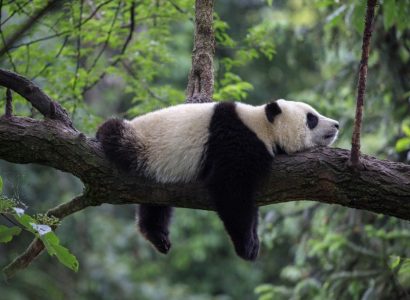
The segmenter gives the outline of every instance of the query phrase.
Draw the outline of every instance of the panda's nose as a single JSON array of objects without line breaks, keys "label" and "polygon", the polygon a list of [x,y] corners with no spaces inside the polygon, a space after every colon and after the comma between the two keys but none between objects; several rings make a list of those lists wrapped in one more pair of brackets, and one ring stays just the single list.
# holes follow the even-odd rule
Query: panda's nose
[{"label": "panda's nose", "polygon": [[336,129],[339,129],[339,123],[335,123],[334,126]]}]

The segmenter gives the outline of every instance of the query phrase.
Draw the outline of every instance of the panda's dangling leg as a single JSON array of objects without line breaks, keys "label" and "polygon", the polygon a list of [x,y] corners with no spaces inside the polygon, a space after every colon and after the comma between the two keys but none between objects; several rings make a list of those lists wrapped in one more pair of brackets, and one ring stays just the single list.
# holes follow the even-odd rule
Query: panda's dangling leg
[{"label": "panda's dangling leg", "polygon": [[225,188],[210,188],[210,192],[218,214],[224,225],[234,245],[236,253],[242,258],[246,260],[255,260],[259,251],[259,240],[257,235],[258,215],[258,209],[252,199],[252,192],[246,189],[238,188],[234,190],[225,186]]},{"label": "panda's dangling leg", "polygon": [[152,243],[158,251],[165,254],[169,251],[171,247],[171,243],[169,239],[169,227],[172,215],[173,208],[169,206],[164,206],[145,204],[141,204],[139,208],[138,215],[138,224],[140,231],[148,241]]}]

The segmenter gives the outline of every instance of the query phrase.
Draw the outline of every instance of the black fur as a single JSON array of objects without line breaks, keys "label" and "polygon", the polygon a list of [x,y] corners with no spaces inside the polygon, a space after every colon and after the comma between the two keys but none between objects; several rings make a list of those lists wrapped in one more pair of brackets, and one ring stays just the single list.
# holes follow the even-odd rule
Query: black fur
[{"label": "black fur", "polygon": [[101,143],[104,151],[109,160],[113,162],[124,171],[138,171],[143,163],[144,158],[137,155],[142,153],[142,147],[138,141],[130,139],[130,137],[124,138],[127,129],[126,124],[122,119],[109,119],[99,127],[96,136]]},{"label": "black fur", "polygon": [[200,176],[209,191],[212,201],[232,240],[238,255],[247,260],[254,260],[257,256],[259,248],[259,242],[257,234],[258,210],[254,200],[254,195],[258,185],[268,176],[271,163],[273,159],[263,143],[240,119],[235,108],[235,103],[223,102],[216,105],[209,129],[209,139],[207,144],[203,169]]},{"label": "black fur", "polygon": [[152,243],[159,252],[166,254],[171,247],[171,243],[168,236],[169,234],[169,227],[172,215],[172,207],[168,206],[158,206],[146,204],[142,204],[139,209],[138,224],[140,231],[144,236],[148,240]]},{"label": "black fur", "polygon": [[275,146],[274,153],[279,154],[287,154],[287,153],[279,144],[275,144]]},{"label": "black fur", "polygon": [[272,101],[274,102],[268,103],[265,107],[265,111],[267,118],[269,121],[269,122],[273,123],[275,116],[281,113],[282,111],[280,107],[279,106],[276,101]]},{"label": "black fur", "polygon": [[307,115],[307,124],[310,130],[314,129],[318,124],[318,120],[319,121],[318,117],[313,114],[309,112]]}]

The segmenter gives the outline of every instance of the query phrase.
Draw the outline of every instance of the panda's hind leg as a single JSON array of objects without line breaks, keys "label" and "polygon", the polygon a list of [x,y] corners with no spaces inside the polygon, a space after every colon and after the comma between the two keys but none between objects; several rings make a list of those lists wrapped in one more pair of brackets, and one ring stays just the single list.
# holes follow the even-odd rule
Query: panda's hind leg
[{"label": "panda's hind leg", "polygon": [[173,211],[172,207],[168,206],[164,206],[145,204],[141,204],[139,208],[138,215],[138,224],[140,231],[147,240],[161,253],[165,254],[169,251],[171,247],[171,243],[169,239],[169,227]]}]

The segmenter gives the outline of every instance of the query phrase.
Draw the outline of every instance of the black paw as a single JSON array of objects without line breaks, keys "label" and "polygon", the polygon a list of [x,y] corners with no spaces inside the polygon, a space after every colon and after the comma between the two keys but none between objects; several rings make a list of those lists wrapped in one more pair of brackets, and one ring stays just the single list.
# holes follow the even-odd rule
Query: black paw
[{"label": "black paw", "polygon": [[235,243],[235,248],[236,252],[239,256],[245,260],[252,261],[253,261],[257,258],[259,250],[259,241],[257,236],[256,236],[245,240],[239,243]]},{"label": "black paw", "polygon": [[169,234],[162,231],[153,231],[149,232],[145,231],[145,232],[141,231],[144,236],[147,240],[151,242],[151,243],[160,253],[167,254],[169,251],[171,247],[171,243],[169,239],[168,235]]}]

